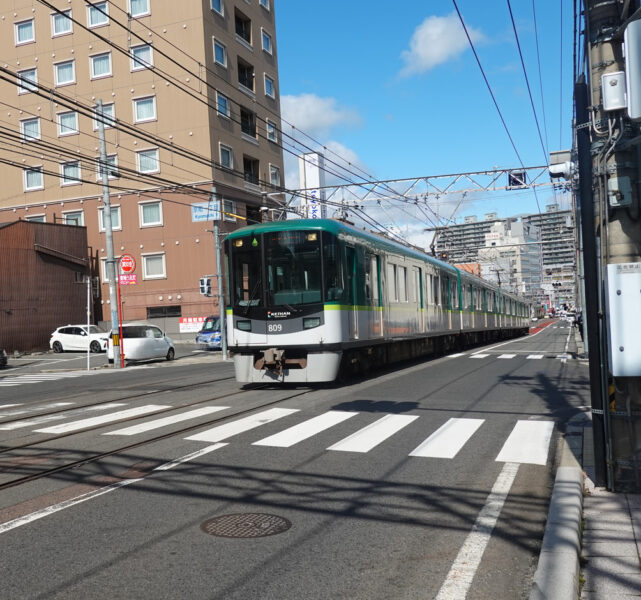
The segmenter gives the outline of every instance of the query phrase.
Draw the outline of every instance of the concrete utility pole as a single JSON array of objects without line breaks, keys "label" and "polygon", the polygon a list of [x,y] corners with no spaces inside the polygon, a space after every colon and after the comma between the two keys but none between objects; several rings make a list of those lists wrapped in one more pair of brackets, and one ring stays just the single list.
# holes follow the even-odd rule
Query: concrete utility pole
[{"label": "concrete utility pole", "polygon": [[117,369],[121,368],[120,351],[120,341],[118,332],[119,326],[117,298],[116,276],[119,276],[115,265],[111,208],[109,187],[108,183],[109,171],[107,160],[104,123],[103,108],[102,100],[98,100],[96,109],[98,125],[100,148],[100,172],[102,181],[103,201],[103,223],[105,231],[107,256],[106,265],[109,284],[109,295],[111,318],[111,334],[114,358],[113,366]]},{"label": "concrete utility pole", "polygon": [[[579,81],[575,87],[582,229],[585,263],[586,308],[585,315],[588,330],[594,425],[597,445],[601,436],[604,448],[595,447],[598,483],[611,489],[641,491],[641,293],[641,208],[641,113],[637,110],[641,99],[641,13],[638,0],[619,2],[587,0],[585,4],[586,80]],[[623,47],[624,33],[626,42],[625,57]]]}]

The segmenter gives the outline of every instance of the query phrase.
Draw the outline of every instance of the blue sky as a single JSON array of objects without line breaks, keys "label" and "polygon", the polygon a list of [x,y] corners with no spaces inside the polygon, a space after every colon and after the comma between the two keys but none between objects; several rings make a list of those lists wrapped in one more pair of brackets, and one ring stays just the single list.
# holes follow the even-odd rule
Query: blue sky
[{"label": "blue sky", "polygon": [[[380,0],[329,0],[323,1],[275,0],[280,86],[283,118],[379,180],[521,166],[505,130],[459,22],[452,0],[384,2]],[[543,98],[541,94],[532,0],[510,0],[545,148],[552,151],[571,147],[573,57],[573,3],[568,0],[535,0]],[[506,0],[458,0],[458,5],[524,166],[534,166],[548,163],[536,126]],[[497,211],[502,216],[538,211],[532,192],[477,194],[466,199],[454,215],[458,220],[467,215]],[[567,205],[567,197],[544,188],[537,193],[541,209],[552,200]],[[287,186],[298,188],[296,163],[286,156]],[[284,122],[283,130],[292,131]]]}]

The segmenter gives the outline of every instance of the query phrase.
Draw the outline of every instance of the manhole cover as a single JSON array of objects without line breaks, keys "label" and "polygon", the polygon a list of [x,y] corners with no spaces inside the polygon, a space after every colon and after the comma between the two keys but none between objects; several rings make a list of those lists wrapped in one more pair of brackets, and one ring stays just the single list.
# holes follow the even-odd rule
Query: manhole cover
[{"label": "manhole cover", "polygon": [[291,526],[291,522],[284,518],[275,515],[260,513],[239,513],[235,514],[224,515],[207,520],[201,524],[201,530],[208,534],[215,536],[233,538],[250,538],[268,536],[278,534],[288,530]]}]

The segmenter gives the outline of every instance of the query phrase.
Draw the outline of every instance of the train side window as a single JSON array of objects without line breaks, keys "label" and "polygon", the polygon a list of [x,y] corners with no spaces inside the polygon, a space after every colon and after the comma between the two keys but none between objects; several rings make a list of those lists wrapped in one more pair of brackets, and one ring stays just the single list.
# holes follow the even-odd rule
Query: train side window
[{"label": "train side window", "polygon": [[378,257],[373,255],[368,254],[366,257],[366,272],[365,276],[366,280],[366,298],[369,303],[375,306],[379,306],[379,293],[378,270]]},{"label": "train side window", "polygon": [[457,309],[458,309],[459,305],[458,285],[457,284],[456,280],[452,280],[452,308]]},{"label": "train side window", "polygon": [[407,271],[406,267],[399,266],[397,267],[398,287],[398,300],[401,302],[407,302],[408,298],[407,289]]},{"label": "train side window", "polygon": [[441,304],[440,291],[440,277],[437,275],[433,277],[433,297],[434,303],[437,307]]},{"label": "train side window", "polygon": [[397,265],[388,262],[387,267],[387,276],[388,296],[390,302],[398,302],[397,270]]}]

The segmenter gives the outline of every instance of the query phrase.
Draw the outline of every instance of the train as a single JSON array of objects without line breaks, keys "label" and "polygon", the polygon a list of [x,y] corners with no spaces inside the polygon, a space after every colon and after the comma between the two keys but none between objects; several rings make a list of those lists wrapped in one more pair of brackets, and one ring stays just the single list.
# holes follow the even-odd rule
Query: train
[{"label": "train", "polygon": [[224,240],[226,324],[229,351],[233,354],[236,380],[242,383],[276,382],[307,383],[331,382],[347,373],[362,374],[384,365],[425,355],[440,355],[458,348],[528,334],[531,306],[527,300],[413,247],[396,242],[383,235],[361,229],[347,222],[331,219],[296,219],[245,226],[227,235]]}]

